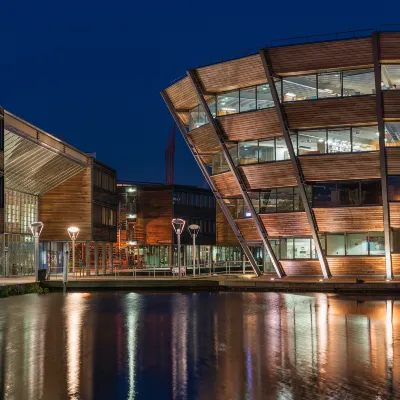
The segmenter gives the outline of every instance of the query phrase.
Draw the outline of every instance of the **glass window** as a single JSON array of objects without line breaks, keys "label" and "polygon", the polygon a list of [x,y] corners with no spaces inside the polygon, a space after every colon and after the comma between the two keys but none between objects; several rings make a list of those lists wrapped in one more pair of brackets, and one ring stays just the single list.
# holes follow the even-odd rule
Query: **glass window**
[{"label": "glass window", "polygon": [[400,229],[392,229],[391,232],[391,251],[394,253],[400,253]]},{"label": "glass window", "polygon": [[213,175],[224,172],[228,171],[229,169],[224,156],[221,151],[217,153],[212,156],[212,173]]},{"label": "glass window", "polygon": [[[318,234],[321,245],[323,255],[324,254],[326,254],[326,250],[325,235],[323,234]],[[312,253],[312,258],[317,259],[318,257],[317,251],[316,250],[315,243],[313,239],[311,239]]]},{"label": "glass window", "polygon": [[275,161],[275,141],[276,140],[272,139],[270,140],[260,141],[259,144],[259,148],[258,152],[259,158],[259,162],[264,162]]},{"label": "glass window", "polygon": [[352,151],[355,152],[370,151],[374,151],[379,150],[379,134],[377,125],[370,127],[356,127],[352,128]]},{"label": "glass window", "polygon": [[297,134],[291,134],[290,136],[293,148],[295,155],[297,155]]},{"label": "glass window", "polygon": [[318,74],[318,98],[323,98],[340,97],[342,96],[341,91],[341,74],[339,70],[335,72],[326,72]]},{"label": "glass window", "polygon": [[362,69],[356,70],[343,71],[343,96],[353,96],[373,94],[375,93],[375,88],[374,73],[373,69]]},{"label": "glass window", "polygon": [[217,115],[220,116],[231,114],[234,114],[239,112],[239,91],[233,91],[231,92],[222,94],[217,96]]},{"label": "glass window", "polygon": [[396,147],[400,146],[400,122],[385,122],[385,145],[388,147]]},{"label": "glass window", "polygon": [[389,201],[400,201],[400,176],[389,176],[388,179],[388,195]]},{"label": "glass window", "polygon": [[328,152],[331,153],[347,152],[351,152],[350,129],[328,129]]},{"label": "glass window", "polygon": [[277,208],[277,200],[276,189],[271,189],[269,190],[265,190],[260,193],[260,213],[267,213],[276,212]]},{"label": "glass window", "polygon": [[283,102],[296,101],[310,99],[317,99],[316,86],[316,75],[305,75],[303,76],[297,76],[285,78],[283,80]]},{"label": "glass window", "polygon": [[281,238],[280,242],[281,246],[281,258],[284,259],[293,259],[294,257],[294,239],[292,238]]},{"label": "glass window", "polygon": [[280,212],[288,212],[293,211],[293,188],[278,188],[277,191],[277,211]]},{"label": "glass window", "polygon": [[246,207],[243,199],[235,199],[235,211],[234,218],[242,218],[251,217],[251,214],[249,210],[247,210],[247,207]]},{"label": "glass window", "polygon": [[366,205],[378,205],[382,204],[382,195],[381,182],[379,181],[370,181],[368,182],[361,182],[361,204]]},{"label": "glass window", "polygon": [[216,117],[216,100],[215,96],[212,96],[211,98],[207,100],[207,103],[211,113],[212,113],[213,117]]},{"label": "glass window", "polygon": [[256,139],[255,141],[251,141],[241,142],[238,143],[238,148],[239,164],[243,165],[248,164],[253,164],[258,162],[258,142]]},{"label": "glass window", "polygon": [[382,89],[385,90],[399,90],[400,88],[400,65],[398,64],[396,65],[383,65],[381,66],[382,76]]},{"label": "glass window", "polygon": [[313,207],[337,207],[337,187],[336,183],[329,182],[321,183],[315,183],[312,188],[312,199]]},{"label": "glass window", "polygon": [[304,211],[304,207],[300,194],[299,188],[295,186],[294,191],[294,211]]},{"label": "glass window", "polygon": [[366,233],[347,233],[346,236],[346,255],[368,255],[368,234]]},{"label": "glass window", "polygon": [[255,87],[243,88],[245,89],[240,89],[240,112],[250,111],[256,109],[256,87],[254,86]]},{"label": "glass window", "polygon": [[327,237],[327,255],[345,255],[345,241],[344,234],[329,234],[328,232]]},{"label": "glass window", "polygon": [[251,200],[253,206],[257,214],[258,212],[259,214],[259,193],[257,192],[251,192],[249,193],[248,193]]},{"label": "glass window", "polygon": [[369,232],[369,254],[372,255],[384,255],[385,253],[385,244],[384,233],[382,232]]},{"label": "glass window", "polygon": [[274,107],[274,103],[268,83],[264,85],[258,85],[257,88],[257,109],[261,109],[270,108]]},{"label": "glass window", "polygon": [[303,131],[298,133],[298,154],[300,155],[317,154],[321,154],[326,153],[327,132],[324,128],[324,130],[319,130]]},{"label": "glass window", "polygon": [[286,160],[290,159],[287,147],[286,146],[285,139],[282,137],[277,137],[276,140],[276,160]]},{"label": "glass window", "polygon": [[278,79],[275,79],[275,84],[279,99],[280,102],[282,102],[282,81]]},{"label": "glass window", "polygon": [[204,108],[200,105],[190,110],[189,115],[189,128],[190,130],[195,129],[203,125],[208,123],[208,120],[205,113]]},{"label": "glass window", "polygon": [[359,205],[360,203],[359,183],[357,182],[348,182],[346,183],[338,183],[338,205]]},{"label": "glass window", "polygon": [[294,238],[295,254],[295,259],[310,259],[311,257],[311,239],[309,238]]}]

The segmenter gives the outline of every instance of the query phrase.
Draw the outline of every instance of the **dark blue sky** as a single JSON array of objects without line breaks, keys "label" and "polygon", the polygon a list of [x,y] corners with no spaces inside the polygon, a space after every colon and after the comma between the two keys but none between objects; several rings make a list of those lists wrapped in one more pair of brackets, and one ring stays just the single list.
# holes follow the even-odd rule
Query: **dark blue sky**
[{"label": "dark blue sky", "polygon": [[[206,62],[210,59],[249,48],[260,47],[272,39],[368,28],[378,28],[380,24],[399,22],[400,1],[374,2],[355,0],[329,2],[319,1],[292,1],[278,2],[233,0],[229,1],[97,1],[88,0],[54,1],[30,1],[4,0],[1,4],[0,45],[0,70],[1,76],[0,105],[45,130],[59,136],[83,151],[95,151],[99,159],[117,169],[119,179],[163,182],[165,178],[164,161],[164,149],[172,121],[159,92],[189,68]],[[177,141],[175,179],[177,183],[202,185],[203,180],[197,166],[179,134]]]}]

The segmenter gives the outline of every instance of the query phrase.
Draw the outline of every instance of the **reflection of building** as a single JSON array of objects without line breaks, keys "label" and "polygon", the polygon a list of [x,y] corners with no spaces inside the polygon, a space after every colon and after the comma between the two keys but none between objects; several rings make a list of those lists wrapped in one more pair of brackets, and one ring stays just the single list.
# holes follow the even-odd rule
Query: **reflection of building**
[{"label": "reflection of building", "polygon": [[187,225],[196,224],[200,226],[200,232],[196,240],[199,252],[198,256],[201,263],[208,263],[210,255],[211,246],[215,245],[215,202],[212,193],[208,190],[192,186],[153,184],[122,182],[117,184],[117,188],[120,204],[119,230],[120,234],[119,240],[121,251],[121,265],[145,265],[169,267],[171,265],[172,251],[177,252],[176,245],[176,237],[171,224],[172,218],[183,218],[186,222],[186,227],[181,239],[184,251],[182,253],[183,263],[192,259],[192,240],[187,230]]},{"label": "reflection of building", "polygon": [[33,274],[33,243],[30,227],[31,222],[40,220],[45,224],[41,236],[41,267],[61,270],[67,253],[69,237],[66,229],[71,226],[78,226],[80,230],[77,245],[77,263],[83,259],[83,265],[94,264],[97,259],[97,265],[107,263],[106,251],[108,247],[108,257],[112,248],[111,242],[116,241],[116,208],[115,186],[116,172],[91,156],[76,149],[64,142],[0,108],[0,139],[1,161],[0,194],[1,264],[0,275]]},{"label": "reflection of building", "polygon": [[255,253],[249,260],[268,270],[275,269],[278,275],[369,275],[390,277],[400,269],[400,170],[398,166],[400,158],[400,33],[374,33],[364,37],[313,43],[269,47],[249,56],[190,70],[187,75],[161,93],[202,171],[217,197],[219,204],[229,223],[225,225],[224,235],[240,242],[245,251],[250,245],[257,245],[256,251],[267,254],[262,264]]}]

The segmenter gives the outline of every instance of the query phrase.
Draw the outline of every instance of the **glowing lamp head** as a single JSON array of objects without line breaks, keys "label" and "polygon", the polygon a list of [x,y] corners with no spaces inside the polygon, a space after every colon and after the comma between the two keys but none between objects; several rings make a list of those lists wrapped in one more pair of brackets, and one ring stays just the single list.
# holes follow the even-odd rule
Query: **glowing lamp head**
[{"label": "glowing lamp head", "polygon": [[30,229],[34,237],[39,237],[42,231],[44,224],[41,222],[35,222],[30,225]]},{"label": "glowing lamp head", "polygon": [[174,218],[172,221],[172,225],[174,230],[177,235],[180,235],[183,231],[184,227],[186,223],[183,219],[178,218]]},{"label": "glowing lamp head", "polygon": [[199,234],[200,230],[200,226],[196,224],[192,224],[188,226],[188,228],[189,232],[192,238],[197,236]]},{"label": "glowing lamp head", "polygon": [[71,239],[72,240],[76,240],[80,231],[80,229],[76,227],[69,227],[67,230]]}]

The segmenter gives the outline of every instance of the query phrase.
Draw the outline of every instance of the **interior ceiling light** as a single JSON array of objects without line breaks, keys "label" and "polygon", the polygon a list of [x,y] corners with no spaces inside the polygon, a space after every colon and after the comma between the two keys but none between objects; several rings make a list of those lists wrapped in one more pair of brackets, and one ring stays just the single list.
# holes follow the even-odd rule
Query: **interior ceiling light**
[{"label": "interior ceiling light", "polygon": [[291,97],[296,97],[296,94],[289,92],[284,95]]}]

